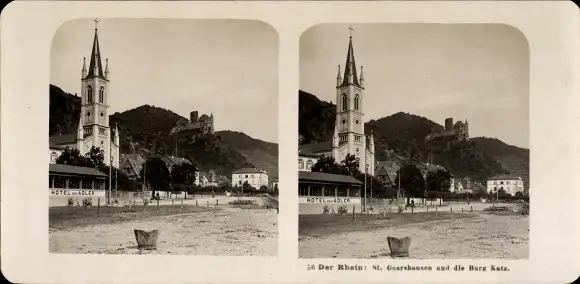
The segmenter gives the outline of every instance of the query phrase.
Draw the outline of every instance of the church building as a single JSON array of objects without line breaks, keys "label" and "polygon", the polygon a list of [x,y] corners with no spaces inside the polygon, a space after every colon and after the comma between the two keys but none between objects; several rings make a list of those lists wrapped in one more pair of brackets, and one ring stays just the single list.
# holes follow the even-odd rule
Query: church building
[{"label": "church building", "polygon": [[[81,110],[78,127],[76,133],[51,136],[49,139],[51,163],[62,149],[69,147],[78,149],[81,155],[85,155],[94,146],[103,150],[105,164],[119,168],[119,156],[120,148],[118,128],[112,129],[109,123],[109,107],[110,85],[111,74],[108,65],[108,59],[105,60],[105,68],[103,68],[99,44],[97,26],[95,26],[94,38],[89,65],[87,70],[85,57],[83,63],[81,78]],[[96,19],[94,23],[99,23]]]},{"label": "church building", "polygon": [[319,143],[308,144],[300,146],[299,157],[299,164],[308,157],[326,155],[330,155],[339,163],[345,159],[350,154],[355,156],[359,163],[359,168],[360,172],[374,175],[375,167],[375,154],[373,133],[365,134],[364,123],[364,103],[366,82],[363,73],[363,67],[361,66],[359,78],[357,70],[352,40],[352,36],[350,36],[344,73],[342,75],[340,65],[338,68],[338,74],[336,80],[336,116],[334,134],[332,140]]}]

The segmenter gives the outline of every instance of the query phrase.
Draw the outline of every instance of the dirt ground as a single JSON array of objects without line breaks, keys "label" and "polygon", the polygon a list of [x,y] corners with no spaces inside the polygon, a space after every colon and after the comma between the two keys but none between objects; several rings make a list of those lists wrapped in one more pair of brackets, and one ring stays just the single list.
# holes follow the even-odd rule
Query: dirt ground
[{"label": "dirt ground", "polygon": [[529,257],[529,217],[513,214],[502,214],[476,213],[475,217],[458,219],[432,221],[379,228],[365,231],[346,232],[317,236],[302,236],[299,240],[299,257],[304,258],[382,258],[389,257],[390,252],[387,241],[388,236],[401,238],[411,236],[410,258],[419,259],[458,259],[463,258],[474,259],[485,258],[508,259],[524,259]]},{"label": "dirt ground", "polygon": [[[200,212],[177,213],[173,215],[151,216],[137,220],[131,219],[120,222],[67,227],[59,226],[51,227],[49,234],[49,251],[55,253],[137,254],[214,255],[247,256],[277,256],[278,222],[278,215],[275,210],[255,209],[224,208],[219,210]],[[161,231],[157,245],[157,250],[149,251],[141,251],[137,248],[133,229],[150,230],[157,229]]]}]

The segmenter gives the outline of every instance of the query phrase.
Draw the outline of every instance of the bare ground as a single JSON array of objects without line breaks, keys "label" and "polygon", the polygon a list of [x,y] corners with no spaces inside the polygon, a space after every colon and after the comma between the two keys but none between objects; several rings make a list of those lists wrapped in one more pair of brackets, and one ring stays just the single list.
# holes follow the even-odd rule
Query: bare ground
[{"label": "bare ground", "polygon": [[[220,255],[241,256],[273,256],[277,255],[278,223],[278,215],[275,210],[255,209],[226,208],[210,211],[164,214],[158,216],[150,215],[140,219],[131,218],[118,222],[106,222],[102,221],[95,225],[91,225],[84,222],[68,226],[57,226],[57,222],[53,222],[49,235],[50,252],[61,253],[136,254]],[[157,250],[149,251],[142,251],[137,249],[133,229],[150,230],[157,229],[161,231],[157,245]]]},{"label": "bare ground", "polygon": [[529,217],[513,214],[498,214],[478,213],[472,218],[467,218],[421,222],[401,225],[396,223],[392,226],[385,225],[379,228],[362,231],[358,230],[354,231],[343,228],[344,232],[315,236],[309,236],[303,235],[299,240],[299,254],[301,258],[378,258],[389,257],[390,252],[387,241],[388,236],[401,238],[407,236],[411,237],[410,258],[423,259],[474,259],[483,258],[524,259],[529,257]]}]

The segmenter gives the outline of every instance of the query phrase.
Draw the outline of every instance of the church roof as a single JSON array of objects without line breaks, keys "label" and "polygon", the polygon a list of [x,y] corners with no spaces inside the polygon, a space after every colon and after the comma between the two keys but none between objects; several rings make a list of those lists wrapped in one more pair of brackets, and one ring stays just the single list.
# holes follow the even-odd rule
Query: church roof
[{"label": "church roof", "polygon": [[95,32],[93,44],[88,73],[86,77],[85,78],[99,77],[100,78],[105,79],[104,73],[102,65],[100,50],[98,36],[98,32],[97,28],[95,28]]},{"label": "church roof", "polygon": [[[354,54],[352,41],[352,37],[350,37],[349,40],[349,44],[344,73],[342,84],[339,86],[346,86],[352,84],[356,86],[360,87],[359,80],[357,74],[355,59]],[[352,80],[351,80],[349,75],[351,75],[352,73]]]}]

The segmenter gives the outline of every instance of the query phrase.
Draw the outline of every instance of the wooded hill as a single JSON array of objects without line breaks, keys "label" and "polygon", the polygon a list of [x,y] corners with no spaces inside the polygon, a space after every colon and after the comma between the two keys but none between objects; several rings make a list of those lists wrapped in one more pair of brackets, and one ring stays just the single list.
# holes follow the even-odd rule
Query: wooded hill
[{"label": "wooded hill", "polygon": [[[110,124],[113,128],[118,123],[121,145],[121,153],[149,153],[164,154],[184,157],[197,163],[201,170],[205,171],[213,169],[219,174],[231,178],[231,174],[234,170],[244,167],[256,167],[264,169],[268,172],[270,179],[278,179],[278,144],[268,142],[253,138],[241,132],[227,131],[220,131],[212,135],[201,135],[194,133],[182,133],[178,135],[170,135],[171,130],[179,120],[188,120],[170,110],[148,105],[143,105],[132,109],[110,115]],[[49,135],[74,133],[77,128],[80,112],[80,97],[65,92],[57,86],[50,85],[50,106],[49,129]]]},{"label": "wooded hill", "polygon": [[[482,137],[471,138],[469,142],[458,144],[447,150],[433,148],[425,141],[425,137],[435,129],[441,129],[444,127],[424,117],[403,112],[399,112],[376,120],[372,120],[365,124],[365,130],[368,134],[373,128],[375,141],[376,160],[383,160],[432,162],[446,167],[454,176],[459,177],[469,176],[473,180],[482,182],[496,174],[510,173],[520,175],[524,181],[525,187],[529,188],[529,150],[506,144],[498,139]],[[300,143],[304,144],[324,141],[332,138],[336,111],[334,104],[320,100],[315,95],[299,90],[299,125]]]}]

